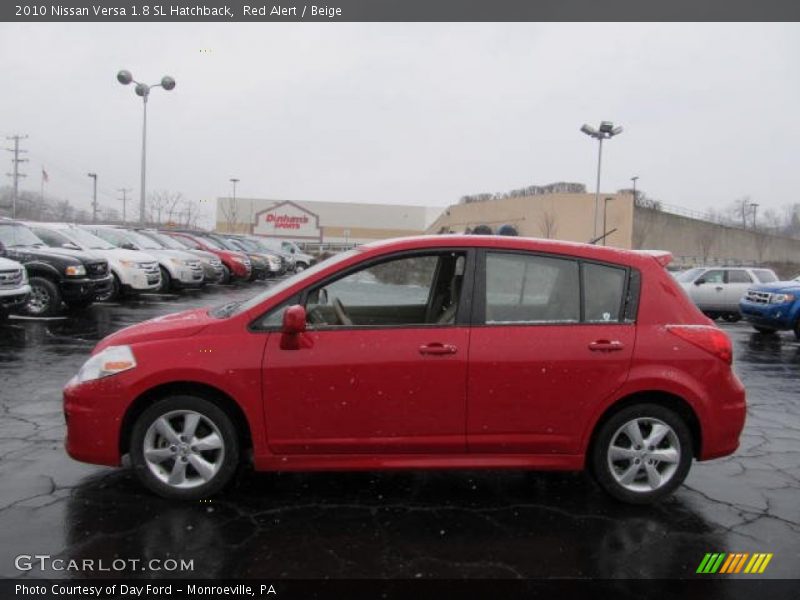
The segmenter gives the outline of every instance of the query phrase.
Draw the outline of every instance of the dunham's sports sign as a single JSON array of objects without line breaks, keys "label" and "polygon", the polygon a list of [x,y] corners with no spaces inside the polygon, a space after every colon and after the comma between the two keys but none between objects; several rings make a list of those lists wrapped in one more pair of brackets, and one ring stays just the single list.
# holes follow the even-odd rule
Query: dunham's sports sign
[{"label": "dunham's sports sign", "polygon": [[282,202],[256,214],[253,229],[253,233],[260,236],[309,241],[322,241],[322,232],[319,226],[319,216],[292,202]]}]

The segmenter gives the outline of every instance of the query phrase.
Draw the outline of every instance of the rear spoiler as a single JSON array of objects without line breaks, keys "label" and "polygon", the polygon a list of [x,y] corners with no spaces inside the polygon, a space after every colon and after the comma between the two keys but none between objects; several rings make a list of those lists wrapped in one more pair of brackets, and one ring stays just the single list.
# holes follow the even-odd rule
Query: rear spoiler
[{"label": "rear spoiler", "polygon": [[672,261],[673,257],[672,253],[668,251],[658,250],[636,250],[637,253],[653,257],[661,266],[666,267]]}]

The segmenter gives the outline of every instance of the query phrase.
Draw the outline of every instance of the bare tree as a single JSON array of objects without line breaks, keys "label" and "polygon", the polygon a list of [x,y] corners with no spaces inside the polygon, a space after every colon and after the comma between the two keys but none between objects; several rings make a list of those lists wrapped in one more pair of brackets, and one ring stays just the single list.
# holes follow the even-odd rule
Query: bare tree
[{"label": "bare tree", "polygon": [[239,216],[238,208],[238,203],[231,198],[225,198],[220,200],[218,205],[222,216],[226,223],[227,232],[233,232]]},{"label": "bare tree", "polygon": [[769,248],[771,240],[771,236],[766,233],[759,231],[754,233],[755,237],[754,241],[759,263],[763,261],[765,252]]},{"label": "bare tree", "polygon": [[555,214],[548,211],[545,211],[540,218],[539,227],[542,234],[546,239],[554,238],[557,233],[557,218]]},{"label": "bare tree", "polygon": [[700,255],[703,263],[707,262],[713,247],[719,235],[719,227],[714,226],[710,227],[701,227],[696,236],[696,240],[698,245]]}]

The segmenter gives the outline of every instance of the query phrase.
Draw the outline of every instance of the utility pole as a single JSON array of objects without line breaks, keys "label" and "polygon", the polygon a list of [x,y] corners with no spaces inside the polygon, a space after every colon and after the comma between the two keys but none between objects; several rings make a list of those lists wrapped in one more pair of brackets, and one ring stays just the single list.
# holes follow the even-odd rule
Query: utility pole
[{"label": "utility pole", "polygon": [[756,222],[757,213],[757,209],[759,205],[758,203],[751,203],[750,206],[752,207],[753,211],[753,229],[756,230],[757,226],[757,220]]},{"label": "utility pole", "polygon": [[638,178],[639,180],[639,176],[632,176],[631,179],[633,186],[633,192],[634,206],[636,206],[638,201],[637,194],[637,187],[636,189]]},{"label": "utility pole", "polygon": [[127,193],[133,190],[130,188],[120,188],[116,191],[122,192],[122,197],[121,199],[123,208],[122,215],[122,222],[125,223],[126,221],[126,211]]},{"label": "utility pole", "polygon": [[743,229],[746,229],[746,220],[749,197],[745,197],[743,198],[742,199],[742,204],[741,208],[742,220]]},{"label": "utility pole", "polygon": [[20,149],[19,144],[20,140],[28,139],[28,135],[17,135],[9,136],[5,139],[13,140],[14,144],[14,148],[7,148],[8,151],[13,153],[14,157],[12,158],[13,172],[6,175],[13,178],[12,218],[16,218],[16,210],[19,190],[18,188],[19,178],[27,176],[19,171],[19,165],[24,162],[28,162],[28,159],[19,158],[19,155],[28,151]]},{"label": "utility pole", "polygon": [[97,204],[97,173],[87,173],[87,176],[93,179],[93,189],[92,212],[92,221],[94,224],[97,220],[98,205]]}]

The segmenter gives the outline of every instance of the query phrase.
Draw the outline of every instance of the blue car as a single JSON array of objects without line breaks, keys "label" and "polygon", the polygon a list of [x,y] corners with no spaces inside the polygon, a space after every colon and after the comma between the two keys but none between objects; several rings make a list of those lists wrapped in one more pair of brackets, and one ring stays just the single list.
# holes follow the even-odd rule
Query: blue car
[{"label": "blue car", "polygon": [[799,341],[800,339],[800,275],[791,280],[760,285],[749,289],[741,299],[739,304],[739,308],[743,318],[751,323],[758,332],[765,333],[771,333],[781,330],[792,330]]}]

